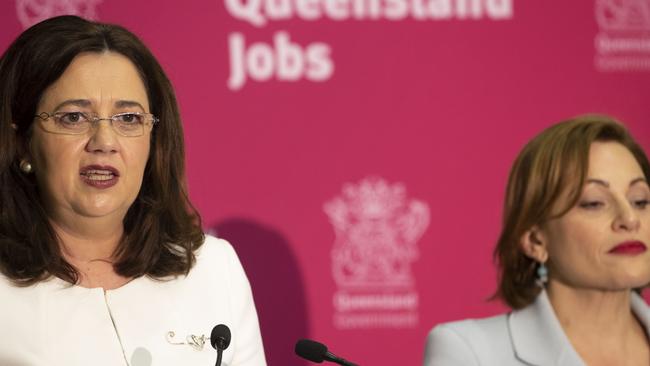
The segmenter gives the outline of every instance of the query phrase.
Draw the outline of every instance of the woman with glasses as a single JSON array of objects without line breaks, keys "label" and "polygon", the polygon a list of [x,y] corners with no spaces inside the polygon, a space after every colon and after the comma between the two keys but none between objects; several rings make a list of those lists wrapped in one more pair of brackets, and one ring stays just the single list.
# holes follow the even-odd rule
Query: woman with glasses
[{"label": "woman with glasses", "polygon": [[188,199],[185,181],[183,135],[176,101],[170,82],[149,50],[131,33],[119,26],[86,21],[77,17],[67,16],[48,19],[23,32],[0,58],[0,322],[4,335],[0,347],[0,365],[213,365],[217,355],[209,341],[211,329],[220,322],[230,327],[233,339],[223,355],[223,365],[259,366],[266,365],[258,321],[248,280],[231,246],[227,242],[202,234],[199,215]]},{"label": "woman with glasses", "polygon": [[650,330],[650,310],[637,291],[650,283],[650,165],[644,152],[620,123],[603,116],[585,116],[557,124],[544,131],[525,146],[512,167],[506,192],[502,232],[495,251],[500,277],[497,295],[513,310],[508,314],[485,319],[460,321],[439,325],[429,334],[424,359],[424,366],[513,365],[563,366],[650,365],[648,337]]}]

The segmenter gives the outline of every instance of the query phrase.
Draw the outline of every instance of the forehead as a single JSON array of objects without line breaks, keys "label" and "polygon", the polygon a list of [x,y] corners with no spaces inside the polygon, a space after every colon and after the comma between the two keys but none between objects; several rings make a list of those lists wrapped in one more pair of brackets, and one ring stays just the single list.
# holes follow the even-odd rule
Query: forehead
[{"label": "forehead", "polygon": [[111,52],[101,53],[82,53],[75,57],[60,77],[45,90],[39,104],[39,110],[52,108],[68,100],[89,100],[94,107],[100,108],[113,105],[116,100],[131,100],[140,103],[148,110],[149,105],[145,86],[135,65],[127,58],[119,53]]},{"label": "forehead", "polygon": [[[644,177],[642,168],[628,148],[618,142],[612,141],[594,141],[589,148],[589,153],[587,161],[576,160],[565,165],[563,174],[565,178],[562,185],[558,186],[559,192],[551,204],[551,217],[560,217],[569,211],[577,201],[585,188],[589,186],[588,181],[592,179],[606,182],[611,189],[626,191],[633,180]],[[584,185],[579,186],[579,173],[583,163],[587,165]]]},{"label": "forehead", "polygon": [[640,165],[630,150],[625,146],[618,142],[610,141],[596,141],[591,144],[589,154],[589,165],[587,178],[597,178],[604,179],[612,183],[629,184],[629,180],[644,176],[643,171]]}]

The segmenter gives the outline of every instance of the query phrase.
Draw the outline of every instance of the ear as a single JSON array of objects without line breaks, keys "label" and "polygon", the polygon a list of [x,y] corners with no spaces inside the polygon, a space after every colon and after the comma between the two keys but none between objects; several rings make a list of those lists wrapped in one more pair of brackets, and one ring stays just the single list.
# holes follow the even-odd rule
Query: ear
[{"label": "ear", "polygon": [[543,263],[547,261],[548,257],[547,244],[546,239],[540,228],[536,225],[530,229],[525,232],[520,239],[520,246],[526,256],[538,262]]},{"label": "ear", "polygon": [[[33,164],[32,154],[31,153],[29,143],[30,142],[26,141],[27,137],[22,134],[16,134],[16,154],[17,158],[26,160]],[[19,130],[17,124],[11,122],[11,126],[15,131]]]}]

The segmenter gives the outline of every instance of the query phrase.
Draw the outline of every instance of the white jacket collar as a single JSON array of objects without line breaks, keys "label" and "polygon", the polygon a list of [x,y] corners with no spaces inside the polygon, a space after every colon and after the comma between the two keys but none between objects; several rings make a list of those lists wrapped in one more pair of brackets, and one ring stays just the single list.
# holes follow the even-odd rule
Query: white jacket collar
[{"label": "white jacket collar", "polygon": [[635,292],[633,292],[631,299],[631,307],[633,312],[639,321],[644,327],[648,336],[650,336],[650,309],[644,299]]},{"label": "white jacket collar", "polygon": [[[512,337],[513,347],[518,358],[532,365],[547,366],[551,365],[562,366],[581,366],[585,365],[570,343],[556,316],[545,291],[542,291],[537,297],[534,303],[522,309],[512,312],[508,318],[508,323]],[[646,329],[646,333],[650,334],[650,310],[644,300],[637,293],[632,293],[631,306],[634,313]]]}]

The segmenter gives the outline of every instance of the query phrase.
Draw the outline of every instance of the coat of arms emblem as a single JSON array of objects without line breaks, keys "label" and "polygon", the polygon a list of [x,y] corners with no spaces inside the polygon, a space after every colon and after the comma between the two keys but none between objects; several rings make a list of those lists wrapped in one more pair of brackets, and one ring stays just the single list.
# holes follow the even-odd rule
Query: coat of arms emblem
[{"label": "coat of arms emblem", "polygon": [[621,30],[627,31],[634,30],[632,31],[645,30],[650,31],[650,0],[597,0],[596,7],[596,19],[599,25],[602,30],[614,31]]},{"label": "coat of arms emblem", "polygon": [[386,181],[376,178],[362,180],[358,185],[348,184],[344,186],[342,195],[333,199],[325,205],[325,209],[335,230],[336,239],[332,255],[334,278],[338,285],[346,287],[363,286],[410,286],[412,281],[410,265],[418,256],[417,241],[429,224],[429,211],[426,204],[417,200],[407,200],[405,187],[401,184],[389,185]]},{"label": "coat of arms emblem", "polygon": [[596,0],[595,11],[595,17],[599,30],[594,42],[596,51],[595,60],[595,66],[600,71],[650,71],[650,0]]},{"label": "coat of arms emblem", "polygon": [[25,29],[41,21],[51,17],[62,15],[76,15],[91,20],[96,19],[96,6],[103,0],[16,0],[16,7],[17,17]]},{"label": "coat of arms emblem", "polygon": [[324,210],[332,223],[336,237],[331,254],[332,262],[332,275],[339,289],[334,298],[334,303],[339,313],[336,318],[342,327],[353,322],[374,323],[395,323],[395,319],[386,319],[397,316],[395,312],[382,315],[382,310],[390,309],[407,311],[404,323],[412,323],[417,315],[417,293],[414,287],[415,283],[411,270],[411,265],[418,257],[417,242],[425,231],[429,223],[429,208],[425,202],[407,198],[405,186],[399,183],[391,184],[380,178],[374,177],[364,179],[357,184],[345,184],[341,195],[327,202],[324,206]]}]

